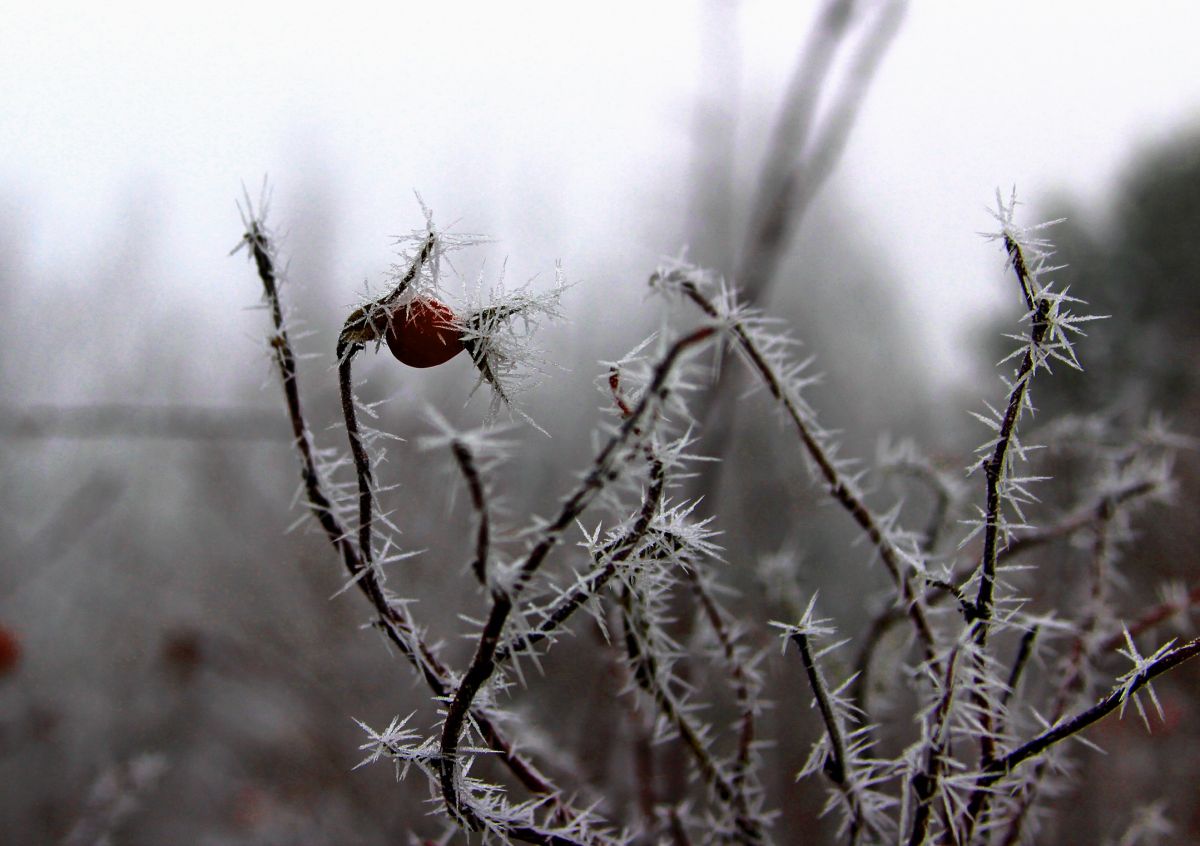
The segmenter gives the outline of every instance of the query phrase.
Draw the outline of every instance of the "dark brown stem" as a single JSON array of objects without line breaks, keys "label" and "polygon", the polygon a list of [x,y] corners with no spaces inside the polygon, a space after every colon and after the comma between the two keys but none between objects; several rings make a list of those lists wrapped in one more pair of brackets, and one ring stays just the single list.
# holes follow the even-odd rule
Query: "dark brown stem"
[{"label": "dark brown stem", "polygon": [[791,635],[791,639],[797,646],[802,658],[803,664],[830,742],[830,752],[825,769],[831,780],[840,787],[845,781],[846,759],[845,744],[841,725],[828,694],[827,687],[811,652],[806,634],[798,632]]},{"label": "dark brown stem", "polygon": [[[978,660],[983,660],[994,614],[994,599],[997,561],[1001,544],[1001,528],[1003,501],[1002,486],[1011,461],[1009,455],[1019,419],[1028,401],[1029,385],[1041,354],[1040,347],[1049,328],[1050,302],[1044,298],[1035,299],[1035,288],[1019,244],[1005,235],[1005,244],[1028,307],[1034,313],[1030,340],[1008,399],[1008,403],[991,456],[983,465],[986,482],[986,497],[983,553],[980,568],[980,583],[973,609],[974,639],[978,649]],[[996,734],[993,724],[994,716],[980,692],[972,695],[973,702],[980,712],[980,765],[986,765],[995,756]]]},{"label": "dark brown stem", "polygon": [[358,545],[363,564],[370,566],[373,559],[372,537],[373,521],[373,482],[369,458],[358,424],[353,389],[352,366],[355,356],[363,350],[366,342],[379,340],[387,319],[387,312],[416,279],[421,269],[431,258],[437,243],[436,235],[431,230],[422,243],[422,247],[404,275],[388,293],[371,303],[357,309],[347,318],[339,335],[335,350],[339,376],[339,390],[343,415],[356,475],[359,497]]},{"label": "dark brown stem", "polygon": [[983,768],[978,784],[982,787],[988,787],[1011,772],[1025,761],[1035,758],[1051,746],[1081,732],[1121,707],[1128,699],[1159,676],[1190,660],[1200,654],[1200,638],[1196,638],[1183,645],[1170,650],[1148,665],[1129,682],[1116,688],[1094,705],[1071,718],[1060,722],[1008,753],[998,758]]},{"label": "dark brown stem", "polygon": [[1006,708],[1011,698],[1015,693],[1016,689],[1019,684],[1033,651],[1033,647],[1040,630],[1036,625],[1024,632],[1019,643],[1017,652],[1013,662],[1001,702],[1002,708]]},{"label": "dark brown stem", "polygon": [[357,480],[359,498],[358,543],[360,554],[365,566],[370,566],[373,559],[372,540],[373,502],[372,478],[370,462],[358,425],[352,379],[352,365],[354,357],[363,349],[363,345],[355,343],[347,347],[339,357],[338,369],[340,398],[344,420]]},{"label": "dark brown stem", "polygon": [[484,486],[470,450],[464,442],[456,438],[451,442],[451,450],[467,484],[471,498],[472,506],[478,517],[478,526],[476,534],[475,555],[471,568],[481,586],[487,587],[487,566],[490,544],[490,521]]},{"label": "dark brown stem", "polygon": [[1048,300],[1039,300],[1038,315],[1034,320],[1030,348],[1026,351],[1018,372],[1014,386],[1010,393],[1006,410],[991,457],[983,464],[986,480],[986,506],[980,586],[975,603],[975,613],[981,624],[977,628],[977,638],[981,646],[985,645],[993,613],[996,563],[999,554],[1002,498],[1001,487],[1008,468],[1009,454],[1019,417],[1026,404],[1029,384],[1035,367],[1037,352],[1047,330]]}]

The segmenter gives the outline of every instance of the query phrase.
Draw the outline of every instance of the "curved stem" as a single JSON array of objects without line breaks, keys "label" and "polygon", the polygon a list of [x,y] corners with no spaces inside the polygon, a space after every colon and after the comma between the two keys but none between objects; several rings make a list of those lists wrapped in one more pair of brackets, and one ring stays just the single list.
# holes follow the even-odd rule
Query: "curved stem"
[{"label": "curved stem", "polygon": [[358,424],[352,382],[352,365],[354,357],[363,349],[362,344],[354,343],[339,356],[339,388],[342,410],[358,485],[359,505],[358,545],[363,564],[370,567],[373,559],[372,542],[373,496],[370,462]]},{"label": "curved stem", "polygon": [[451,444],[451,450],[467,485],[471,498],[472,506],[478,516],[478,525],[476,533],[475,556],[470,567],[480,585],[487,587],[487,567],[490,545],[490,519],[484,485],[470,449],[462,440],[455,438]]}]

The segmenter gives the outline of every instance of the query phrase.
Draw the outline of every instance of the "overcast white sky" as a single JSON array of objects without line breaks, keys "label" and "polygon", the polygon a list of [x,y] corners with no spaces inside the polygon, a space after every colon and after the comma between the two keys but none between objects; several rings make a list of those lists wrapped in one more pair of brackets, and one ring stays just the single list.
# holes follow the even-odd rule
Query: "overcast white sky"
[{"label": "overcast white sky", "polygon": [[[334,270],[351,284],[387,265],[389,236],[421,224],[411,193],[418,188],[442,221],[499,238],[514,277],[548,270],[560,257],[574,278],[635,272],[638,285],[657,257],[681,246],[661,241],[647,221],[683,221],[685,168],[698,63],[696,3],[637,2],[309,4],[5,3],[0,43],[0,223],[17,229],[32,262],[87,266],[130,224],[157,243],[148,262],[213,304],[246,305],[246,279],[225,255],[239,235],[234,202],[242,185],[270,175],[276,191],[276,223],[285,227],[319,185],[336,207],[339,244]],[[974,233],[989,226],[985,211],[997,187],[1012,187],[1032,205],[1058,191],[1098,200],[1134,147],[1196,120],[1200,112],[1199,11],[1195,2],[915,2],[878,76],[835,181],[915,301],[937,301],[948,324],[990,301],[988,276],[1002,257]],[[809,3],[744,1],[738,31],[745,98],[777,102],[806,33]],[[615,246],[620,259],[603,264],[596,250]]]}]

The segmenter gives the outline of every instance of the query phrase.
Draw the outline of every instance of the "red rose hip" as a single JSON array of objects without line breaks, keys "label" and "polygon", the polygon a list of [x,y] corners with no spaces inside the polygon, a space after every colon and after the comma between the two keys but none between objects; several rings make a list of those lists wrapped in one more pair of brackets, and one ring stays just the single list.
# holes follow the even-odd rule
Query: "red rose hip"
[{"label": "red rose hip", "polygon": [[435,299],[420,297],[403,306],[396,308],[389,317],[385,336],[389,349],[397,360],[412,367],[423,368],[436,366],[448,361],[464,349],[453,311],[445,304]]},{"label": "red rose hip", "polygon": [[7,675],[15,670],[20,662],[22,650],[20,639],[16,633],[0,623],[0,677]]}]

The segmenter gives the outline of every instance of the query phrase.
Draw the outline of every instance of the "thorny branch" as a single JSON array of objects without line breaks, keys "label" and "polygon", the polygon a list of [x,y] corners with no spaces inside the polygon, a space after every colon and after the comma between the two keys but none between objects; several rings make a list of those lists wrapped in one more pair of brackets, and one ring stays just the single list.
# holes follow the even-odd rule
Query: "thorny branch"
[{"label": "thorny branch", "polygon": [[710,751],[705,730],[693,720],[689,710],[664,679],[658,655],[645,645],[643,634],[649,625],[640,611],[640,602],[634,591],[626,589],[620,594],[626,651],[637,683],[651,698],[658,709],[674,728],[695,761],[702,779],[720,801],[732,809],[735,831],[731,833],[737,843],[759,844],[764,842],[764,834],[758,818],[749,805],[745,791],[738,786],[735,775],[729,775]]},{"label": "thorny branch", "polygon": [[945,663],[945,670],[938,686],[940,696],[925,728],[926,738],[924,759],[921,770],[912,776],[912,789],[916,802],[907,846],[920,846],[925,843],[935,800],[946,761],[950,717],[956,691],[956,676],[962,644],[956,644]]},{"label": "thorny branch", "polygon": [[1020,765],[1036,757],[1051,746],[1080,733],[1118,709],[1122,709],[1132,697],[1158,677],[1200,654],[1200,637],[1178,647],[1167,650],[1095,704],[1072,717],[1058,722],[1043,732],[985,766],[978,781],[979,787],[988,787],[1014,770]]},{"label": "thorny branch", "polygon": [[359,496],[358,546],[365,565],[370,567],[373,556],[372,532],[373,528],[373,483],[370,462],[358,423],[353,388],[352,366],[355,356],[364,349],[365,343],[382,338],[382,326],[386,324],[386,310],[397,302],[414,281],[423,266],[431,259],[437,244],[436,234],[430,231],[408,270],[391,291],[373,302],[357,309],[347,318],[339,336],[335,352],[338,364],[339,390],[344,420],[356,474]]},{"label": "thorny branch", "polygon": [[[1011,478],[1015,457],[1024,454],[1015,431],[1029,403],[1029,382],[1058,344],[1059,330],[1071,322],[1056,310],[1062,296],[1041,288],[1018,239],[1005,224],[1004,245],[1032,320],[1022,357],[986,450],[982,545],[971,555],[979,580],[975,597],[967,595],[962,559],[950,559],[941,579],[925,571],[951,504],[948,490],[940,490],[933,521],[923,536],[897,531],[892,516],[875,514],[800,395],[800,384],[756,315],[743,309],[729,290],[710,295],[689,272],[669,271],[666,283],[697,306],[712,322],[679,338],[661,355],[636,403],[623,398],[615,368],[609,380],[621,420],[554,518],[530,530],[531,543],[511,570],[488,563],[493,556],[489,490],[470,442],[455,436],[446,441],[468,490],[476,522],[471,570],[491,600],[473,655],[461,677],[439,660],[406,608],[384,588],[373,542],[376,502],[368,440],[358,423],[352,376],[353,358],[383,332],[381,320],[440,253],[432,228],[392,290],[350,314],[336,348],[340,394],[358,490],[357,531],[347,531],[304,417],[269,236],[255,217],[247,221],[243,243],[256,265],[275,328],[270,342],[300,463],[305,502],[355,585],[372,602],[376,625],[416,669],[445,709],[440,736],[426,740],[422,762],[454,823],[486,836],[544,844],[614,846],[632,833],[609,834],[590,826],[591,810],[579,811],[498,728],[499,711],[488,697],[499,667],[554,639],[572,618],[617,579],[623,647],[634,682],[650,697],[659,720],[690,753],[709,796],[713,839],[755,844],[769,840],[770,815],[761,809],[754,750],[759,677],[739,642],[736,624],[720,606],[703,573],[692,568],[684,532],[670,525],[676,511],[666,507],[667,471],[674,457],[659,456],[656,427],[683,356],[723,331],[783,410],[828,492],[868,538],[891,578],[897,603],[873,620],[858,655],[860,675],[829,691],[807,630],[790,626],[788,637],[799,650],[825,732],[803,775],[823,768],[852,845],[894,835],[914,846],[941,837],[965,843],[1007,824],[1010,841],[1021,836],[1022,819],[1035,802],[1047,750],[1125,705],[1161,675],[1200,653],[1200,638],[1141,659],[1131,638],[1200,602],[1200,587],[1181,588],[1120,632],[1136,664],[1107,696],[1069,718],[1069,701],[1084,693],[1083,677],[1097,656],[1120,645],[1106,608],[1109,559],[1119,538],[1109,534],[1118,511],[1160,491],[1167,477],[1118,474],[1121,481],[1044,529],[1006,525],[1005,508],[1021,506],[1024,480]],[[1008,596],[997,593],[997,569],[1008,557],[1084,530],[1092,530],[1094,571],[1090,611],[1077,628],[1046,729],[1022,744],[1011,740],[1012,709],[1042,630],[1039,617],[1000,615]],[[677,647],[663,626],[660,586],[642,580],[660,564],[680,566],[715,637],[716,658],[727,674],[738,714],[736,746],[727,759],[710,748],[710,727],[697,718],[691,690],[671,670]],[[907,618],[922,656],[922,736],[900,759],[878,760],[867,702],[872,655],[891,626]],[[625,475],[644,453],[647,467],[640,501],[600,543],[596,534],[587,543],[591,569],[542,605],[522,601],[522,595],[569,528],[608,486]],[[534,798],[510,815],[496,815],[486,798],[493,786],[467,775],[474,757],[493,750]],[[699,824],[685,803],[654,807],[653,772],[639,757],[643,781],[640,814],[648,826],[657,817],[677,843],[689,843],[688,826]],[[490,383],[485,322],[506,317],[505,305],[479,310],[462,324],[476,365]],[[1012,621],[1022,634],[1012,658],[1003,664],[987,654],[989,633]],[[996,784],[1030,761],[1037,768],[1005,805],[993,802]],[[966,730],[981,736],[980,758],[971,769],[950,741]],[[890,815],[897,799],[877,787],[903,773],[899,821]],[[413,751],[375,736],[381,753],[399,759]],[[934,607],[950,597],[960,613],[939,613]]]},{"label": "thorny branch", "polygon": [[756,695],[758,684],[740,651],[726,613],[718,603],[698,570],[694,568],[684,568],[684,572],[698,598],[705,615],[720,645],[734,695],[738,712],[738,738],[733,768],[733,785],[743,796],[740,803],[747,804],[744,796],[751,767],[756,728]]},{"label": "thorny branch", "polygon": [[483,482],[469,446],[460,439],[456,438],[451,442],[451,451],[468,487],[471,499],[472,507],[478,518],[478,525],[476,535],[475,556],[471,564],[471,569],[481,586],[487,587],[487,568],[490,544],[490,520]]},{"label": "thorny branch", "polygon": [[[906,557],[889,539],[873,513],[842,476],[810,427],[805,414],[788,391],[743,323],[734,316],[728,326],[735,340],[772,395],[781,405],[792,421],[807,452],[817,466],[828,487],[829,493],[855,520],[876,548],[888,572],[901,594],[901,602],[913,624],[927,660],[934,661],[934,637],[921,600],[913,586]],[[723,317],[715,304],[703,294],[691,279],[682,279],[679,284],[679,289],[706,314],[715,319]]]},{"label": "thorny branch", "polygon": [[492,608],[479,639],[475,655],[456,690],[443,725],[440,747],[441,786],[445,800],[452,813],[474,829],[478,822],[459,798],[456,782],[458,768],[457,749],[464,724],[474,699],[496,669],[495,657],[504,626],[521,592],[561,537],[562,533],[583,511],[604,486],[620,474],[618,458],[662,398],[661,393],[673,368],[684,353],[711,337],[715,331],[710,327],[703,327],[676,341],[667,352],[656,369],[653,379],[637,406],[596,457],[590,470],[575,491],[564,501],[556,518],[542,530],[540,538],[527,554],[510,587],[492,586]]},{"label": "thorny branch", "polygon": [[833,703],[826,681],[810,645],[809,636],[805,631],[796,630],[789,633],[789,638],[797,647],[802,657],[802,662],[822,720],[829,746],[829,750],[823,767],[826,776],[844,794],[852,815],[849,832],[852,843],[857,843],[866,829],[870,828],[864,810],[849,778],[850,758],[844,723]]},{"label": "thorny branch", "polygon": [[[424,641],[403,605],[390,602],[374,571],[362,558],[335,514],[332,504],[325,494],[309,432],[302,409],[297,382],[296,359],[288,338],[275,270],[273,247],[260,219],[250,216],[243,242],[251,250],[272,316],[275,333],[271,340],[272,352],[283,383],[286,404],[296,447],[301,459],[301,473],[308,506],[342,560],[348,574],[371,603],[377,615],[376,624],[422,676],[436,697],[448,697],[451,688],[449,672]],[[498,752],[499,757],[525,787],[536,794],[550,797],[557,814],[569,819],[578,814],[559,798],[560,792],[532,763],[519,753],[486,713],[476,710],[472,716],[485,740]],[[573,841],[547,836],[535,830],[514,830],[509,833],[514,837],[534,843],[552,843],[558,846],[577,846]],[[339,354],[347,351],[339,339]]]}]

